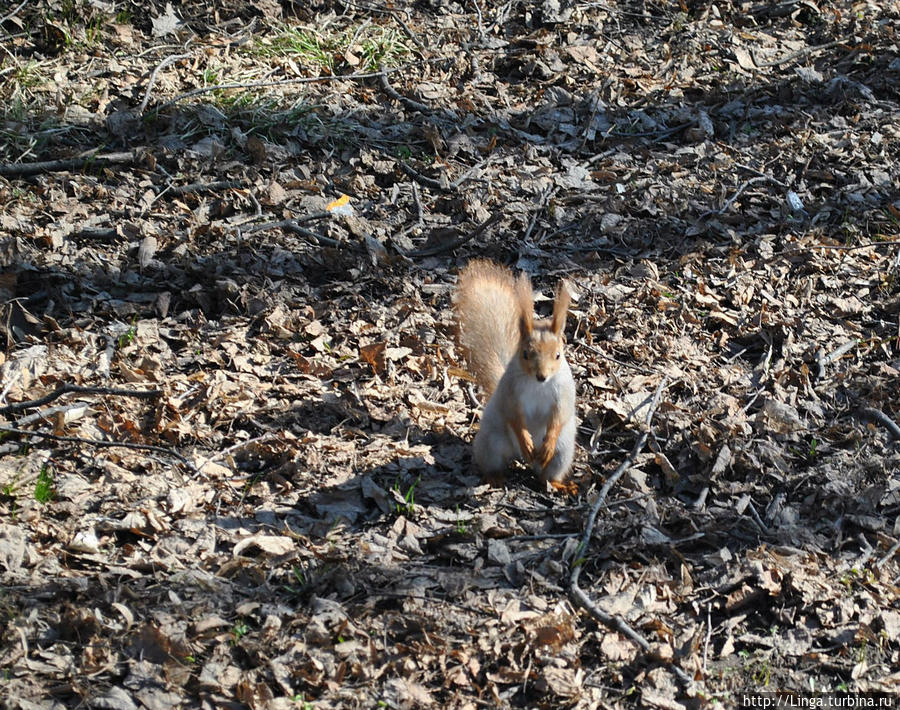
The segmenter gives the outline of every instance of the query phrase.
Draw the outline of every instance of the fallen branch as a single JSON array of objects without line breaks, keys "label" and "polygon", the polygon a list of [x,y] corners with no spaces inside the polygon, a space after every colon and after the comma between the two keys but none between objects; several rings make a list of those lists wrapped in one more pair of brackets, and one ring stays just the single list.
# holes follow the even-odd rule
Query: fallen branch
[{"label": "fallen branch", "polygon": [[900,541],[897,541],[888,551],[883,557],[876,561],[875,566],[880,567],[884,566],[900,549]]},{"label": "fallen branch", "polygon": [[865,407],[858,410],[858,417],[871,419],[881,424],[887,428],[894,440],[900,441],[900,426],[880,410],[875,408]]},{"label": "fallen branch", "polygon": [[241,233],[248,234],[275,228],[284,228],[289,223],[297,224],[329,218],[333,215],[328,212],[318,212],[304,216],[290,219],[282,220],[254,225],[241,229]]},{"label": "fallen branch", "polygon": [[824,44],[810,47],[806,47],[788,54],[778,59],[767,62],[757,62],[755,56],[751,55],[753,62],[757,68],[768,68],[778,66],[792,61],[808,54],[816,53],[816,52],[846,44],[846,40],[836,40]]},{"label": "fallen branch", "polygon": [[[810,245],[810,248],[815,248],[836,250],[853,251],[871,247],[892,246],[900,245],[900,240],[888,240],[855,245],[834,245],[820,244]],[[801,251],[800,249],[792,251]]]},{"label": "fallen branch", "polygon": [[388,80],[386,71],[381,67],[380,79],[383,90],[392,98],[412,109],[424,113],[430,113],[432,109],[428,106],[422,103],[409,98],[396,91],[391,85]]},{"label": "fallen branch", "polygon": [[851,350],[858,344],[856,340],[852,340],[843,344],[830,353],[826,354],[822,351],[819,352],[816,362],[817,366],[817,378],[822,380],[825,376],[825,366],[839,359],[844,355]]},{"label": "fallen branch", "polygon": [[725,202],[721,208],[707,211],[701,214],[697,219],[698,222],[710,216],[724,214],[745,190],[750,186],[757,183],[768,181],[779,182],[765,175],[761,175],[749,179],[740,185],[733,195]]},{"label": "fallen branch", "polygon": [[243,232],[254,232],[269,229],[279,228],[308,238],[321,246],[328,246],[334,248],[344,248],[349,247],[357,251],[362,251],[362,246],[351,242],[340,242],[334,239],[320,235],[300,225],[298,219],[288,219],[275,222],[268,223],[261,225],[256,225],[246,230],[240,230]]},{"label": "fallen branch", "polygon": [[196,467],[196,475],[202,475],[204,467],[220,458],[230,455],[240,449],[267,441],[278,437],[274,433],[268,432],[253,439],[239,442],[225,449],[214,453],[200,462]]},{"label": "fallen branch", "polygon": [[413,250],[403,253],[404,257],[418,257],[433,256],[454,250],[479,235],[499,220],[502,216],[502,212],[496,212],[485,221],[480,224],[471,232],[447,243]]},{"label": "fallen branch", "polygon": [[[650,423],[659,403],[663,391],[667,383],[667,379],[663,378],[653,395],[645,420],[646,429],[640,436],[631,452],[611,476],[607,479],[591,509],[583,535],[572,564],[569,587],[571,596],[574,602],[583,608],[592,616],[610,629],[617,631],[633,642],[646,653],[650,653],[652,649],[650,643],[621,618],[605,612],[589,598],[579,585],[579,578],[583,565],[584,555],[588,549],[597,515],[611,488],[634,462],[637,456],[643,448],[650,434]],[[673,663],[668,664],[678,680],[686,685],[692,681],[685,671]]]},{"label": "fallen branch", "polygon": [[56,435],[38,431],[0,426],[0,432],[22,436],[32,436],[55,441],[74,443],[103,448],[124,448],[133,450],[150,451],[178,459],[196,475],[196,468],[187,458],[175,451],[160,446],[130,442],[122,442],[88,439],[80,437]]},{"label": "fallen branch", "polygon": [[22,0],[22,2],[6,15],[0,19],[0,25],[1,25],[11,19],[27,4],[28,0]]},{"label": "fallen branch", "polygon": [[149,102],[150,97],[150,93],[155,83],[158,72],[165,67],[181,59],[189,58],[191,54],[176,54],[168,57],[158,64],[154,69],[150,75],[144,97],[136,113],[138,115],[143,115]]},{"label": "fallen branch", "polygon": [[522,239],[522,243],[527,243],[530,237],[538,218],[546,207],[550,200],[556,193],[558,189],[556,186],[551,186],[546,189],[541,196],[539,204],[534,210],[525,233]]},{"label": "fallen branch", "polygon": [[401,170],[418,182],[425,186],[438,191],[446,191],[445,187],[439,180],[425,176],[418,172],[402,160],[398,160],[397,163],[401,169]]},{"label": "fallen branch", "polygon": [[10,404],[0,408],[0,415],[23,410],[30,408],[42,406],[54,400],[67,393],[94,394],[143,398],[152,398],[162,395],[162,390],[132,390],[117,388],[82,386],[65,383],[49,394],[38,399]]},{"label": "fallen branch", "polygon": [[194,183],[178,186],[173,186],[166,188],[161,188],[160,193],[164,192],[169,195],[181,195],[204,192],[212,192],[230,189],[236,189],[246,187],[246,183],[241,180],[226,180],[207,183]]},{"label": "fallen branch", "polygon": [[145,148],[136,148],[131,151],[102,154],[94,153],[74,158],[26,163],[0,164],[0,175],[7,177],[21,177],[52,172],[81,170],[86,171],[92,168],[97,168],[117,164],[129,164],[137,161],[145,152]]}]

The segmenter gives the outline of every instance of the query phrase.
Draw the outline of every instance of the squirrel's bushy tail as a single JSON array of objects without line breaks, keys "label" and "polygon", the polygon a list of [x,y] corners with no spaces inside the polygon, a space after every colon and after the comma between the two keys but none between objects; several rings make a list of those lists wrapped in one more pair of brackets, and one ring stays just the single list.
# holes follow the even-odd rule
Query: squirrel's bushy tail
[{"label": "squirrel's bushy tail", "polygon": [[469,369],[488,396],[494,391],[508,364],[515,355],[522,339],[533,327],[533,297],[529,278],[523,274],[517,278],[507,269],[485,260],[476,260],[469,263],[459,275],[455,301],[456,318],[458,326],[458,339]]}]

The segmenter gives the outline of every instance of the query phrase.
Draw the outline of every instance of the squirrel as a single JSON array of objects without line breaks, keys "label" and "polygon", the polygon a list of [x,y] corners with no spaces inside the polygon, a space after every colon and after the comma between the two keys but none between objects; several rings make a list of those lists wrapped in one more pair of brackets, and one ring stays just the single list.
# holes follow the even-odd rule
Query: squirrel
[{"label": "squirrel", "polygon": [[473,260],[460,272],[454,301],[458,340],[469,369],[488,397],[473,444],[474,459],[483,476],[491,481],[501,477],[512,459],[524,460],[546,482],[561,483],[570,470],[574,455],[576,426],[575,383],[564,353],[565,338],[564,329],[571,297],[563,282],[558,285],[551,319],[534,321],[532,288],[528,275],[515,276],[509,269],[487,260]]}]

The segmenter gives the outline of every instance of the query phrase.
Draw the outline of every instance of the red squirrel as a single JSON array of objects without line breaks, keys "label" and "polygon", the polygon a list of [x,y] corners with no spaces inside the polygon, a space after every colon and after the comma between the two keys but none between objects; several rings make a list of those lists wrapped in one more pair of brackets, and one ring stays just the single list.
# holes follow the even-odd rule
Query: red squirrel
[{"label": "red squirrel", "polygon": [[501,477],[512,460],[524,460],[545,481],[558,483],[564,480],[572,465],[576,434],[575,383],[564,353],[566,317],[571,298],[562,281],[558,286],[551,319],[534,321],[532,287],[527,275],[514,276],[509,269],[486,260],[473,260],[460,272],[455,297],[455,311],[459,340],[467,365],[488,398],[473,445],[474,460],[486,479]]}]

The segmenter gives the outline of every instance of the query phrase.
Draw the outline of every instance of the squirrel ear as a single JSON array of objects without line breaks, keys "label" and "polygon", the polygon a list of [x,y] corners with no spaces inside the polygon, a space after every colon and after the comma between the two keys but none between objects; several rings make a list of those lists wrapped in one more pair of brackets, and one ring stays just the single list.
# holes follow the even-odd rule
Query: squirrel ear
[{"label": "squirrel ear", "polygon": [[522,274],[516,279],[515,292],[519,313],[519,322],[520,336],[523,338],[531,336],[533,329],[533,295],[530,280],[527,275]]},{"label": "squirrel ear", "polygon": [[551,324],[551,330],[558,336],[562,336],[565,328],[567,314],[569,306],[571,302],[571,296],[564,282],[560,281],[556,293]]}]

